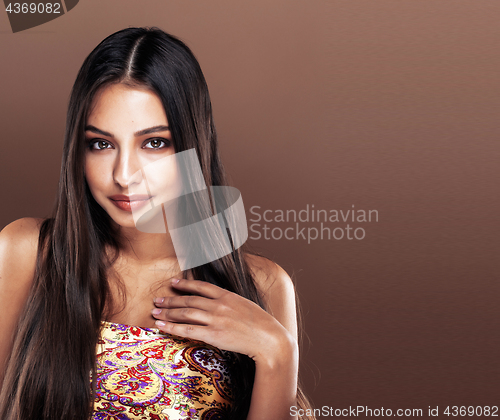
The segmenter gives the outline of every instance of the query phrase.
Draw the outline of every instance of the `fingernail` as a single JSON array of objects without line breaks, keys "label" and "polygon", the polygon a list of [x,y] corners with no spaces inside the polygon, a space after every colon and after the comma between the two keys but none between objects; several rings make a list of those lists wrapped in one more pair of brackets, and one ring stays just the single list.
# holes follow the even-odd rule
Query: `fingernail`
[{"label": "fingernail", "polygon": [[172,280],[172,284],[177,284],[180,280],[181,279],[177,279],[175,278],[173,279]]},{"label": "fingernail", "polygon": [[163,297],[159,297],[154,299],[155,304],[161,304],[163,303],[165,298]]},{"label": "fingernail", "polygon": [[153,315],[159,315],[162,311],[162,309],[156,308],[157,309],[153,309],[152,312]]},{"label": "fingernail", "polygon": [[161,321],[156,321],[155,323],[156,325],[161,327],[165,326],[165,322]]}]

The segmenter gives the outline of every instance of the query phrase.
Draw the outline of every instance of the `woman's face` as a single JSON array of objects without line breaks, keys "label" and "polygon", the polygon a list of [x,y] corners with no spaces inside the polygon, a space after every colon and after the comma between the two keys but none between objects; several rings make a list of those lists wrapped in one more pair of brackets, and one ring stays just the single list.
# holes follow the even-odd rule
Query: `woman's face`
[{"label": "woman's face", "polygon": [[[135,227],[134,220],[143,208],[143,213],[154,207],[153,198],[159,191],[171,190],[176,181],[174,164],[175,159],[166,157],[175,154],[172,138],[164,108],[158,96],[150,90],[140,87],[131,87],[121,84],[115,84],[102,88],[96,95],[85,128],[85,135],[87,146],[85,156],[85,176],[93,197],[118,225],[125,227]],[[147,166],[158,168],[159,164],[148,165],[163,158],[167,165],[162,164],[160,170],[156,169],[155,176],[146,177]]]}]

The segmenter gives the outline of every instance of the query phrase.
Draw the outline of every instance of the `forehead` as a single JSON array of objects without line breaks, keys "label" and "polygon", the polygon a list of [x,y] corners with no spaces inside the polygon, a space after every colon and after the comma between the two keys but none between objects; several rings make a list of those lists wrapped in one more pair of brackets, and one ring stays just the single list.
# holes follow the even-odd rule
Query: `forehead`
[{"label": "forehead", "polygon": [[163,105],[158,95],[150,89],[141,86],[133,87],[118,83],[102,87],[97,92],[93,100],[87,120],[87,124],[91,124],[103,130],[127,126],[132,129],[140,129],[149,126],[162,124],[168,125],[167,119]]}]

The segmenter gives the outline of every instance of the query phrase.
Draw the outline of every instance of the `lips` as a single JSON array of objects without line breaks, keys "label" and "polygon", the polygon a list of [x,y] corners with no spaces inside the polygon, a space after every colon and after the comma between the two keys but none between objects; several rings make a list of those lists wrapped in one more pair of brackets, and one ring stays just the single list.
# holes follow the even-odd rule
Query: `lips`
[{"label": "lips", "polygon": [[108,197],[112,202],[115,206],[124,211],[130,212],[138,209],[142,207],[146,204],[150,202],[150,196],[146,195],[134,195],[130,196],[122,195],[114,195],[109,197]]}]

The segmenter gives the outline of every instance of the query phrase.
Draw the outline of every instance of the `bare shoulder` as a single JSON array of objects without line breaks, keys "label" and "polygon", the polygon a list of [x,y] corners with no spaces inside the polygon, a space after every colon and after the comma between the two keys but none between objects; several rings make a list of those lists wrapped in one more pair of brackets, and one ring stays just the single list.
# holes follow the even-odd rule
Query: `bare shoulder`
[{"label": "bare shoulder", "polygon": [[5,226],[0,232],[0,238],[15,237],[19,240],[19,236],[25,238],[30,236],[32,237],[34,236],[38,239],[39,230],[42,223],[45,219],[41,218],[25,217],[16,220]]},{"label": "bare shoulder", "polygon": [[246,253],[245,258],[248,265],[251,270],[258,287],[262,294],[265,295],[271,292],[276,292],[280,291],[285,292],[290,291],[294,291],[294,285],[288,273],[280,266],[276,263],[264,257]]},{"label": "bare shoulder", "polygon": [[[0,250],[2,253],[2,257],[5,253],[10,254],[23,250],[23,254],[36,252],[37,250],[40,227],[44,219],[38,218],[25,217],[12,222],[3,228],[0,232]],[[23,258],[23,255],[17,255],[22,258]]]},{"label": "bare shoulder", "polygon": [[295,294],[295,288],[291,278],[285,270],[276,263],[264,257],[246,253],[245,258],[248,265],[251,270],[257,286],[263,297],[269,312],[297,338],[297,328]]},{"label": "bare shoulder", "polygon": [[41,224],[44,219],[27,217],[16,220],[4,227],[0,232],[0,284],[2,288],[9,287],[19,288],[26,284],[25,283],[32,280],[34,273],[38,248],[38,240]]}]

